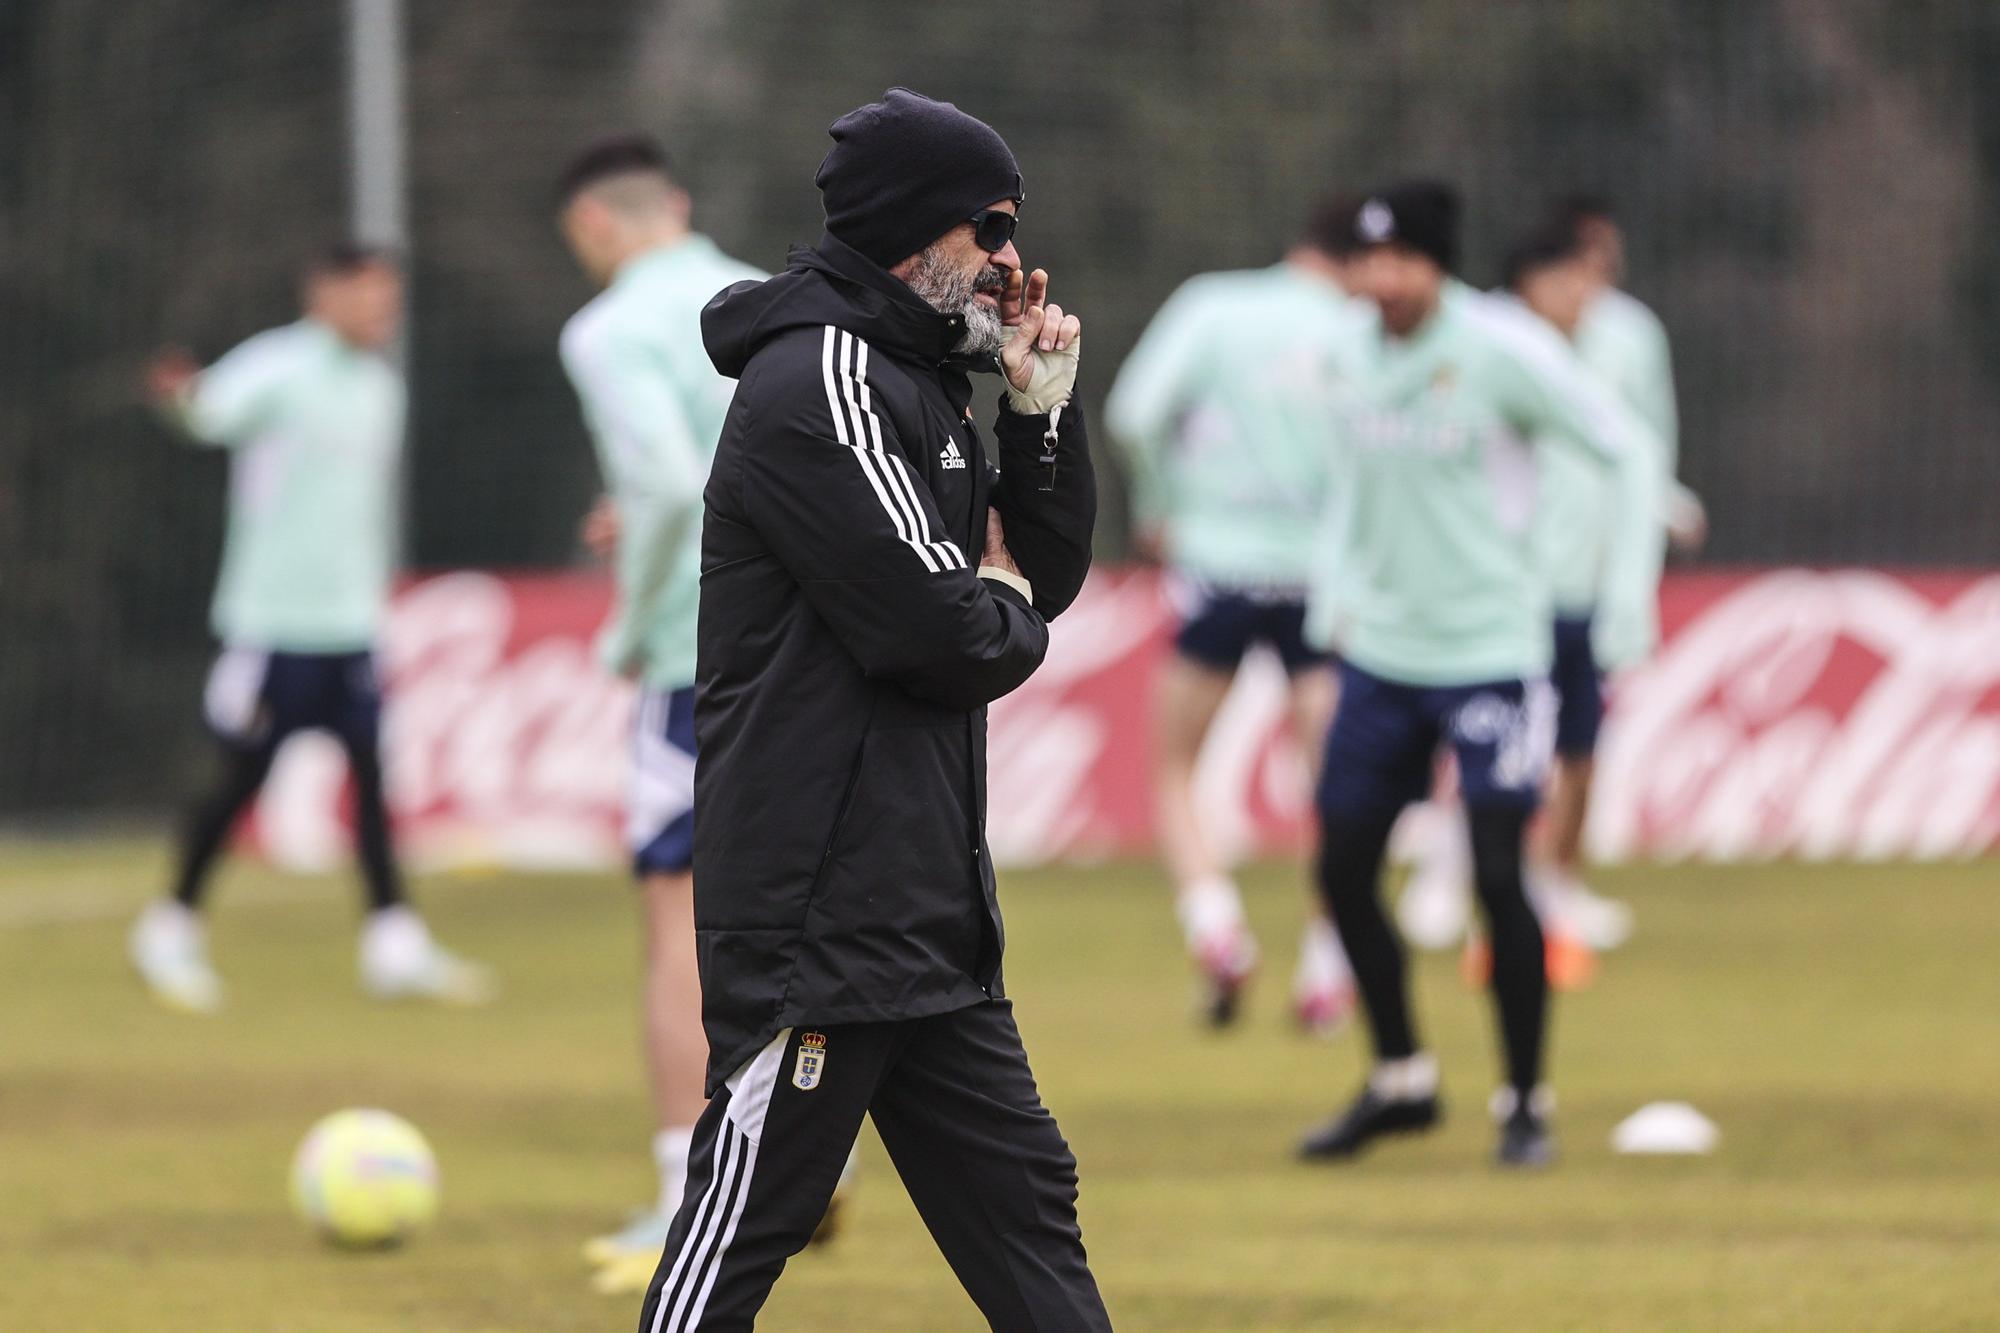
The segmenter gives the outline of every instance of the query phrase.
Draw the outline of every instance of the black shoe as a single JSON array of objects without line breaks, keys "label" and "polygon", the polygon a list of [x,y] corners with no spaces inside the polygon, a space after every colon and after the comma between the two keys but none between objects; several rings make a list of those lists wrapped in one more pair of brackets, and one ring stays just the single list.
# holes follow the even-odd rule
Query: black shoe
[{"label": "black shoe", "polygon": [[1226,980],[1208,979],[1201,1006],[1202,1018],[1208,1026],[1219,1030],[1232,1026],[1239,1016],[1244,985],[1241,979]]},{"label": "black shoe", "polygon": [[1223,1029],[1232,1026],[1239,1017],[1245,992],[1256,970],[1257,952],[1254,940],[1246,930],[1237,930],[1197,948],[1194,959],[1201,978],[1198,1011],[1203,1021],[1212,1028]]},{"label": "black shoe", "polygon": [[1306,1160],[1336,1160],[1354,1157],[1372,1140],[1382,1135],[1425,1131],[1436,1125],[1441,1117],[1441,1102],[1436,1094],[1413,1100],[1384,1098],[1371,1086],[1365,1087],[1346,1111],[1306,1138],[1299,1147],[1299,1155]]},{"label": "black shoe", "polygon": [[1555,1141],[1546,1119],[1527,1106],[1518,1106],[1502,1123],[1495,1158],[1497,1165],[1510,1168],[1539,1168],[1551,1165],[1556,1155]]}]

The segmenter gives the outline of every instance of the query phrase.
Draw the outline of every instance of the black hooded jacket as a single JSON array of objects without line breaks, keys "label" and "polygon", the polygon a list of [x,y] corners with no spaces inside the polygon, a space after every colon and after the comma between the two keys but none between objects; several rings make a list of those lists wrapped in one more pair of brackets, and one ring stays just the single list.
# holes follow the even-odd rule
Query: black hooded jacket
[{"label": "black hooded jacket", "polygon": [[[905,285],[831,236],[793,253],[785,274],[728,288],[703,311],[704,342],[717,369],[739,380],[706,487],[698,645],[695,907],[711,1092],[783,1027],[921,1018],[1001,996],[1002,927],[985,839],[985,706],[1020,685],[1043,661],[1048,622],[1075,598],[1088,568],[1096,498],[1081,409],[1074,401],[1062,412],[1053,485],[1042,457],[1049,418],[1000,409],[994,457],[971,421],[969,365],[950,356],[963,324],[926,306]],[[1002,515],[1008,547],[1032,588],[1032,602],[1008,584],[977,575],[989,505]]]}]

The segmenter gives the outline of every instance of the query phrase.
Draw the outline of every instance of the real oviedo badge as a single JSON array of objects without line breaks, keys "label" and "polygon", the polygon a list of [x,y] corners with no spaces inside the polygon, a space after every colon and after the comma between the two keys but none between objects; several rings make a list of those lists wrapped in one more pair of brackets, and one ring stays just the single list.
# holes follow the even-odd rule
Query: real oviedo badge
[{"label": "real oviedo badge", "polygon": [[820,1085],[825,1065],[827,1037],[819,1032],[804,1032],[800,1036],[794,1074],[792,1080],[794,1086],[803,1091],[811,1091]]}]

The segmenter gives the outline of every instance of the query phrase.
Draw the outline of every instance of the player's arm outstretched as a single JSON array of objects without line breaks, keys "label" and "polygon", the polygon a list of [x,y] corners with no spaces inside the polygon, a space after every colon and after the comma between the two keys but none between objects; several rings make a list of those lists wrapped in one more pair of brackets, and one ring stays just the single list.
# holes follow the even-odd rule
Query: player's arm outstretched
[{"label": "player's arm outstretched", "polygon": [[[605,544],[618,568],[620,585],[634,602],[644,603],[675,574],[675,563],[687,549],[686,538],[699,522],[707,468],[683,409],[665,376],[649,363],[657,353],[613,324],[573,321],[559,344],[564,367],[599,438],[607,485],[616,511],[616,540]],[[621,671],[635,668],[640,645],[628,642],[611,645],[611,660]],[[627,619],[628,630],[639,621]]]},{"label": "player's arm outstretched", "polygon": [[278,341],[280,330],[250,338],[204,370],[190,353],[179,347],[164,349],[148,361],[143,378],[147,399],[162,419],[193,443],[231,448],[253,438],[264,421],[284,372],[282,349]]},{"label": "player's arm outstretched", "polygon": [[841,439],[846,427],[831,414],[828,377],[838,373],[815,357],[812,365],[753,368],[739,392],[756,402],[756,448],[735,451],[736,464],[721,482],[738,488],[739,511],[796,580],[814,609],[869,677],[893,682],[910,694],[944,706],[970,711],[1014,690],[1039,666],[1049,646],[1046,624],[1026,593],[1006,579],[982,577],[950,539],[929,487],[909,465],[891,419],[879,416],[879,437]]},{"label": "player's arm outstretched", "polygon": [[1643,420],[1597,382],[1553,338],[1541,339],[1539,330],[1523,330],[1508,346],[1514,421],[1527,437],[1546,440],[1553,446],[1577,449],[1611,472],[1615,512],[1592,635],[1597,661],[1609,669],[1643,660],[1658,640],[1657,589],[1664,552],[1664,531],[1660,519],[1666,480],[1665,451]]}]

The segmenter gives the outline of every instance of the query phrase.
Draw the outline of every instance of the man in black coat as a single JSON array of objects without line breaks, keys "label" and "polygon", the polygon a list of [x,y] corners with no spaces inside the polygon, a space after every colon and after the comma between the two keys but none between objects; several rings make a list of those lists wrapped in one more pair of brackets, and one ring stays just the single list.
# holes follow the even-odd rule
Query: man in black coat
[{"label": "man in black coat", "polygon": [[[715,366],[739,381],[705,492],[696,727],[695,908],[712,1099],[694,1134],[687,1190],[642,1314],[641,1333],[749,1327],[782,1268],[818,1224],[864,1114],[869,1114],[927,1225],[967,1291],[995,1329],[1108,1329],[1077,1225],[1075,1161],[1038,1094],[1000,977],[1003,933],[985,837],[985,706],[1023,683],[1048,651],[1048,622],[1075,598],[1088,567],[1095,494],[1082,413],[1072,397],[1080,324],[1047,300],[1047,274],[1024,274],[1011,239],[1023,191],[1013,155],[993,129],[953,107],[898,88],[837,121],[819,176],[827,234],[773,279],[728,288],[703,313],[704,338]],[[970,373],[998,371],[1005,381],[991,450],[972,421]]]}]

